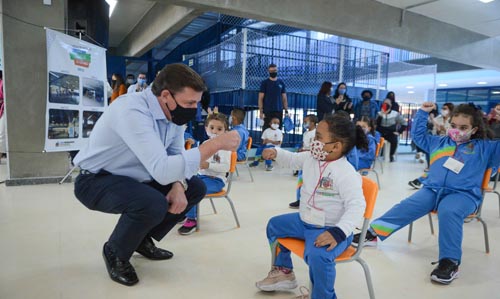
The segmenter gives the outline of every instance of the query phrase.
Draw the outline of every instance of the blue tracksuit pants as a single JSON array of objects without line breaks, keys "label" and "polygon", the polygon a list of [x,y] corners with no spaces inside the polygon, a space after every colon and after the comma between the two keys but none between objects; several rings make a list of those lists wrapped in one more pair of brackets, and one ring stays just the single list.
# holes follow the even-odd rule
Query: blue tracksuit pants
[{"label": "blue tracksuit pants", "polygon": [[[257,157],[258,158],[260,158],[262,155],[263,150],[267,148],[274,148],[275,146],[271,144],[267,145],[262,145],[258,148],[257,148],[255,156],[256,156],[256,160],[254,161],[258,161]],[[272,165],[272,160],[265,160],[265,164],[268,165]]]},{"label": "blue tracksuit pants", "polygon": [[[309,276],[313,286],[311,299],[335,299],[336,295],[334,289],[334,284],[336,275],[335,262],[335,258],[341,254],[352,243],[352,235],[332,249],[331,251],[325,250],[329,247],[315,247],[314,242],[321,233],[325,232],[328,227],[317,227],[304,223],[300,218],[299,213],[292,213],[278,216],[271,218],[267,226],[267,236],[270,244],[274,243],[277,238],[290,237],[305,240],[305,248],[304,259],[309,267]],[[291,258],[291,252],[280,245],[280,252],[276,258],[275,266],[281,266],[289,269],[293,269]]]},{"label": "blue tracksuit pants", "polygon": [[476,204],[473,199],[461,193],[444,190],[439,193],[429,188],[425,187],[394,206],[382,216],[371,223],[371,227],[377,234],[382,241],[395,232],[414,221],[434,210],[437,210],[439,223],[439,259],[448,258],[460,262],[462,254],[463,224],[465,218],[476,210]]},{"label": "blue tracksuit pants", "polygon": [[[219,192],[223,189],[225,185],[223,181],[219,178],[203,175],[198,175],[198,178],[200,178],[206,186],[206,194],[209,194]],[[196,219],[197,213],[197,206],[195,205],[186,213],[186,217],[192,219]]]}]

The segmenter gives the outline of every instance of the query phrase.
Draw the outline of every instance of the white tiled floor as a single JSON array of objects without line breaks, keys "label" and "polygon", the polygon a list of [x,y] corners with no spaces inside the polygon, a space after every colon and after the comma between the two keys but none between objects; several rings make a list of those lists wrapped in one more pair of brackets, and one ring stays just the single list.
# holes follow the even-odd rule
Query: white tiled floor
[{"label": "white tiled floor", "polygon": [[[208,201],[202,204],[202,231],[189,236],[180,236],[173,230],[159,245],[175,252],[175,257],[170,261],[152,262],[134,254],[132,260],[141,282],[132,288],[113,283],[108,277],[101,256],[101,248],[114,226],[118,216],[89,211],[74,198],[72,184],[11,187],[0,184],[0,254],[2,258],[0,276],[0,299],[57,298],[241,298],[291,298],[295,293],[289,292],[272,294],[260,293],[254,286],[254,282],[264,277],[270,266],[270,255],[265,233],[266,221],[274,215],[291,212],[287,204],[294,199],[296,178],[291,176],[291,171],[276,169],[272,172],[266,172],[261,168],[254,170],[255,182],[251,183],[246,169],[240,168],[240,177],[235,181],[232,194],[241,222],[241,228],[237,229],[227,204],[220,200],[215,202],[220,214],[212,215]],[[483,214],[488,224],[492,253],[485,255],[481,225],[476,222],[465,224],[461,276],[449,286],[433,285],[429,280],[429,274],[433,267],[430,263],[437,260],[437,237],[430,235],[427,219],[423,218],[416,222],[412,244],[406,243],[407,229],[403,230],[375,248],[367,248],[363,254],[371,269],[377,298],[499,298],[497,290],[500,280],[500,222],[497,199],[492,195],[488,195]],[[424,165],[415,163],[410,155],[400,155],[397,162],[385,165],[375,216],[379,215],[412,192],[406,183],[420,174]],[[339,298],[368,298],[362,268],[354,263],[338,265],[336,287]],[[307,269],[303,261],[294,258],[299,284],[308,286]],[[0,166],[0,173],[5,173],[5,163]]]}]

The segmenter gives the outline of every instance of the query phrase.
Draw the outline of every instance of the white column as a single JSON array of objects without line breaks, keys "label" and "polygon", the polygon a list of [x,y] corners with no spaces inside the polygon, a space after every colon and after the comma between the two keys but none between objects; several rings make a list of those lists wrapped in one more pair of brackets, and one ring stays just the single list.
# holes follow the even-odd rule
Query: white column
[{"label": "white column", "polygon": [[246,79],[247,59],[247,38],[248,40],[247,32],[247,28],[242,29],[243,35],[242,56],[242,84],[241,82],[242,89],[246,89]]}]

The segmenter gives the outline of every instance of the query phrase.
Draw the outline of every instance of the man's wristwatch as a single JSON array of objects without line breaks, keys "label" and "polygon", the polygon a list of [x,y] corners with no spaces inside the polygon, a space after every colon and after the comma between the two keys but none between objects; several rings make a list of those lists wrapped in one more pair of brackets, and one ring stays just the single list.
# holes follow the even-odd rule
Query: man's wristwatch
[{"label": "man's wristwatch", "polygon": [[188,189],[188,185],[186,179],[181,180],[177,181],[178,182],[181,184],[184,189],[184,191],[187,191]]}]

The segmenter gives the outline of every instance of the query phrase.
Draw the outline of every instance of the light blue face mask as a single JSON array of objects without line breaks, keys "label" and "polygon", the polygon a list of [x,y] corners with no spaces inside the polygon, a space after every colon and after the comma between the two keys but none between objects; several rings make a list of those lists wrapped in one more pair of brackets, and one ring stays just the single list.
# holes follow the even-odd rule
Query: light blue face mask
[{"label": "light blue face mask", "polygon": [[304,123],[303,126],[304,130],[308,130],[309,128],[309,123]]},{"label": "light blue face mask", "polygon": [[346,93],[346,89],[339,89],[338,92],[339,90],[339,94],[344,95]]},{"label": "light blue face mask", "polygon": [[138,79],[139,86],[140,85],[145,85],[146,83],[146,79]]}]

